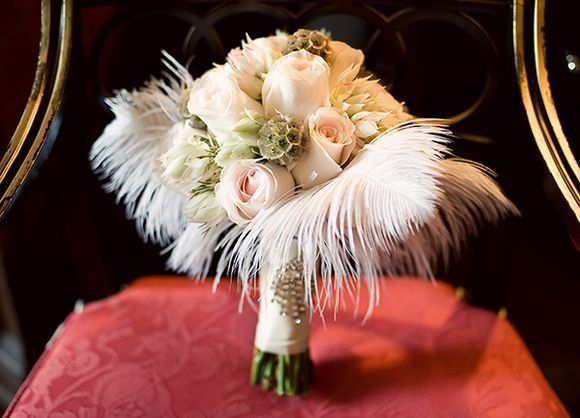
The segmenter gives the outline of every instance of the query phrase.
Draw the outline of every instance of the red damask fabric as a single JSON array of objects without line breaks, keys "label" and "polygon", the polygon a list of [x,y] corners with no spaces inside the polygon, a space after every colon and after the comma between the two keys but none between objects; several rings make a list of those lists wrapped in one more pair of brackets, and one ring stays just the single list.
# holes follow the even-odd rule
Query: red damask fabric
[{"label": "red damask fabric", "polygon": [[380,304],[369,321],[361,325],[361,315],[356,316],[354,304],[347,304],[335,322],[331,312],[326,317],[326,327],[315,317],[312,331],[311,352],[315,366],[315,381],[312,391],[304,396],[284,398],[248,385],[256,315],[249,305],[238,315],[239,296],[235,284],[222,283],[213,295],[210,282],[200,283],[168,277],[144,279],[113,297],[88,305],[83,312],[70,314],[61,331],[30,373],[5,415],[11,417],[159,417],[445,417],[569,417],[510,323],[487,311],[469,306],[457,300],[450,286],[412,279],[384,279]]}]

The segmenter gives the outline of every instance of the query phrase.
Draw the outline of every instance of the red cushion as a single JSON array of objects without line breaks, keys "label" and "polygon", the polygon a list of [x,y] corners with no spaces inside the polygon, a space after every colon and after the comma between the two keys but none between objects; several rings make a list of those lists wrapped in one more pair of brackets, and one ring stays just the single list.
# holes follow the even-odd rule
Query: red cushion
[{"label": "red cushion", "polygon": [[88,305],[83,312],[70,314],[57,338],[40,359],[22,386],[5,416],[17,417],[237,417],[241,416],[288,417],[365,417],[380,416],[413,417],[563,417],[568,415],[510,323],[487,311],[469,306],[457,300],[450,286],[411,279],[385,280],[380,305],[368,322],[362,326],[360,317],[354,318],[352,304],[348,305],[335,323],[329,314],[326,328],[315,318],[312,331],[311,352],[315,366],[314,387],[306,396],[283,398],[248,385],[256,314],[247,305],[242,314],[237,314],[239,298],[235,285],[223,283],[213,295],[210,282],[200,284],[178,278],[148,278],[105,300]]}]

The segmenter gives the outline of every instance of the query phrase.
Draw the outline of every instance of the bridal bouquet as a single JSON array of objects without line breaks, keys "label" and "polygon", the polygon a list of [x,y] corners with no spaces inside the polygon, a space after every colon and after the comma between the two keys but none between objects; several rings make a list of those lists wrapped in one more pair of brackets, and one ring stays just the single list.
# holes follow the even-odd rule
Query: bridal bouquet
[{"label": "bridal bouquet", "polygon": [[342,299],[344,292],[365,283],[369,290],[368,316],[378,301],[377,283],[382,274],[412,273],[428,277],[438,255],[447,260],[451,248],[459,246],[481,221],[493,221],[516,211],[481,165],[449,157],[450,132],[435,121],[413,118],[363,66],[364,53],[319,31],[301,29],[291,35],[285,34],[243,41],[241,47],[230,51],[224,64],[216,65],[196,80],[167,53],[163,58],[168,71],[162,79],[153,79],[138,91],[119,91],[108,103],[115,117],[94,145],[90,156],[94,169],[108,179],[106,189],[115,191],[145,239],[167,246],[169,268],[200,278],[207,276],[214,253],[221,249],[215,283],[226,273],[237,273],[246,296],[260,275],[260,306],[251,381],[282,394],[295,394],[307,389],[310,364],[308,352],[309,320],[314,311]]}]

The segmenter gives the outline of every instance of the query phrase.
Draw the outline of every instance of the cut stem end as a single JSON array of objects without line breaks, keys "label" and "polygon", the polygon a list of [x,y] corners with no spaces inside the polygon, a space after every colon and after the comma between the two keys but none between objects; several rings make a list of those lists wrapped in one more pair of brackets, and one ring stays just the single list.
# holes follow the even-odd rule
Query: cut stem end
[{"label": "cut stem end", "polygon": [[261,385],[264,390],[269,391],[271,390],[282,396],[291,396],[301,394],[308,391],[312,377],[312,364],[308,350],[302,353],[294,354],[276,354],[265,352],[255,348],[253,358],[251,372],[251,385]]}]

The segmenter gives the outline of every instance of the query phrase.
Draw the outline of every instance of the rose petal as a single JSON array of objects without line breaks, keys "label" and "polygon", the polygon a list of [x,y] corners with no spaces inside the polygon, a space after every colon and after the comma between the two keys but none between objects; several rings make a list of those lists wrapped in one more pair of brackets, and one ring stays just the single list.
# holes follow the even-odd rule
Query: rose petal
[{"label": "rose petal", "polygon": [[323,183],[335,177],[343,171],[332,157],[328,154],[316,138],[311,138],[308,153],[296,164],[292,170],[292,174],[297,184],[302,186],[305,190]]}]

